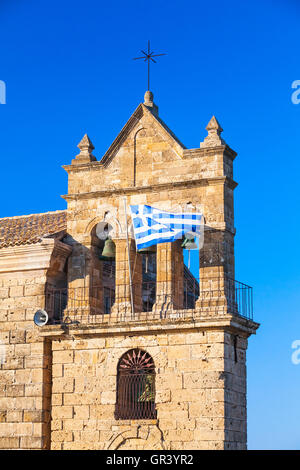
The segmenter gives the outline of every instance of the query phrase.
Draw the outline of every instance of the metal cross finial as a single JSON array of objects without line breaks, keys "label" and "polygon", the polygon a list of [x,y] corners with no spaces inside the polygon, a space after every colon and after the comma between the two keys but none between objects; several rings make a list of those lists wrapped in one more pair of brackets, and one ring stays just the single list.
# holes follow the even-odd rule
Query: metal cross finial
[{"label": "metal cross finial", "polygon": [[134,60],[143,59],[148,62],[148,91],[150,91],[150,61],[151,61],[155,63],[157,62],[152,58],[155,57],[166,55],[165,53],[159,54],[154,54],[154,52],[150,52],[150,42],[148,39],[148,51],[146,52],[143,50],[140,51],[144,54],[142,57],[139,57],[132,59]]}]

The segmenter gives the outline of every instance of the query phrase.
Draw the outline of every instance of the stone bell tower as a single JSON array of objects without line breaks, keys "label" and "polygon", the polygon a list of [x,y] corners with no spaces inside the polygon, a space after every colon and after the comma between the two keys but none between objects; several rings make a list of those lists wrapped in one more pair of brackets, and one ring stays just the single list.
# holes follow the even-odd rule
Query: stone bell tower
[{"label": "stone bell tower", "polygon": [[[86,134],[78,146],[81,152],[64,169],[68,172],[67,217],[67,234],[63,241],[72,249],[66,268],[66,282],[63,288],[50,290],[51,323],[37,331],[51,350],[51,394],[49,440],[52,449],[245,449],[247,440],[246,395],[246,361],[247,339],[259,326],[252,319],[252,293],[250,287],[235,280],[234,259],[234,227],[233,193],[237,185],[233,178],[233,164],[236,154],[221,137],[222,129],[216,118],[212,118],[207,126],[208,135],[197,149],[187,149],[170,130],[160,117],[151,92],[147,90],[143,104],[139,105],[104,155],[98,161],[92,153],[95,148]],[[199,273],[192,273],[184,263],[182,241],[160,244],[146,253],[136,252],[128,205],[145,204],[171,212],[195,211],[203,213],[205,220],[204,244],[199,254],[200,266]],[[128,242],[124,201],[128,210]],[[99,238],[99,226],[107,235]]]}]

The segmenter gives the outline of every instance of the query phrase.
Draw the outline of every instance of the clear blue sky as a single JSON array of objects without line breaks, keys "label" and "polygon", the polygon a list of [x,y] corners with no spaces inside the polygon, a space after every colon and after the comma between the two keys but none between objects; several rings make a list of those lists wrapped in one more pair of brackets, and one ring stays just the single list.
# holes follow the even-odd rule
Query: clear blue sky
[{"label": "clear blue sky", "polygon": [[295,0],[255,0],[244,2],[239,0],[189,1],[84,1],[0,0],[0,41],[1,45],[0,78],[7,84],[7,105],[0,105],[1,161],[1,186],[0,217],[33,213],[66,208],[65,201],[59,197],[67,192],[67,175],[60,165],[68,164],[78,151],[76,146],[86,131],[95,146],[94,154],[100,158],[143,97],[146,87],[146,68],[143,62],[132,61],[151,38],[154,51],[169,53],[153,66],[152,90],[162,118],[187,147],[197,147],[206,134],[205,127],[212,115],[216,115],[224,129],[223,138],[239,153],[235,163],[235,179],[240,183],[235,192],[236,242],[236,278],[255,287],[255,319],[262,323],[257,336],[250,338],[248,354],[248,440],[250,449],[300,449],[300,408],[299,403],[300,367],[291,363],[291,343],[300,337],[299,306],[300,302],[299,241],[300,106],[291,103],[292,82],[300,78],[299,45],[300,4]]}]

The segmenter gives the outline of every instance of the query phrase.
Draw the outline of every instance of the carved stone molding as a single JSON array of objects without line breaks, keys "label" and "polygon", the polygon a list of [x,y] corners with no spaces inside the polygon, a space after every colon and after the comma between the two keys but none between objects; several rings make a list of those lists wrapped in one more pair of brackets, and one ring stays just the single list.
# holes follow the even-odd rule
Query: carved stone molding
[{"label": "carved stone molding", "polygon": [[43,239],[41,243],[29,245],[16,246],[5,248],[0,250],[0,273],[16,272],[21,271],[37,270],[58,269],[64,264],[72,249],[71,247],[56,239]]}]

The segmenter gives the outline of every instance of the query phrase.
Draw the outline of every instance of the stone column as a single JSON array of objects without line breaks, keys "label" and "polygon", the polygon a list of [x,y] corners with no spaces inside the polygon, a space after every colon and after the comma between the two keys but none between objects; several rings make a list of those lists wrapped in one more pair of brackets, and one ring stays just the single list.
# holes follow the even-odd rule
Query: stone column
[{"label": "stone column", "polygon": [[215,314],[220,315],[228,313],[235,313],[235,295],[234,272],[233,235],[221,230],[210,229],[205,232],[204,245],[200,252],[200,267],[199,271],[200,283],[200,291],[199,298],[196,303],[196,308],[201,309],[201,315],[213,315]]},{"label": "stone column", "polygon": [[129,250],[131,269],[134,312],[132,312],[131,303],[131,298],[130,281],[128,259],[127,240],[122,238],[123,239],[113,239],[116,247],[116,267],[115,271],[116,275],[115,284],[115,301],[112,310],[112,318],[125,320],[138,317],[142,311],[142,256],[136,252],[135,243],[134,239],[129,239]]},{"label": "stone column", "polygon": [[171,243],[163,243],[157,245],[157,267],[156,290],[156,301],[152,310],[155,315],[164,316],[176,310],[183,308],[184,291],[183,286],[184,269],[183,252],[181,245],[182,241],[178,240]]}]

